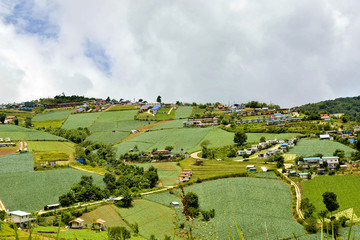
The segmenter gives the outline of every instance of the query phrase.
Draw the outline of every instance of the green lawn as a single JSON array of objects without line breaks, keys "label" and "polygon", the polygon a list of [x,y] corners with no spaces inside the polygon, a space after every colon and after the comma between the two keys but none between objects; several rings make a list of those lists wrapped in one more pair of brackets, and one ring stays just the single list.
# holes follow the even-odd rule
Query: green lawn
[{"label": "green lawn", "polygon": [[161,204],[146,200],[142,199],[136,199],[133,203],[133,207],[127,208],[117,208],[117,210],[124,219],[131,224],[134,224],[136,221],[139,225],[139,232],[143,237],[149,238],[153,234],[159,239],[164,239],[164,236],[167,235],[173,237],[175,230],[175,226],[173,222],[175,221],[175,214],[174,210]]},{"label": "green lawn", "polygon": [[[240,229],[245,234],[245,239],[283,239],[288,237],[299,236],[305,234],[303,226],[297,223],[292,216],[291,209],[291,203],[292,199],[289,186],[279,180],[273,179],[249,178],[230,178],[206,182],[194,185],[185,188],[185,192],[195,192],[199,197],[200,208],[206,210],[215,208],[215,217],[209,222],[202,221],[201,217],[195,221],[194,230],[196,239],[226,239],[229,232],[234,236],[238,236],[234,221],[236,222]],[[165,192],[166,193],[156,194],[145,196],[145,198],[169,206],[170,201],[176,201],[181,202],[176,195]],[[184,218],[181,212],[182,208],[175,208],[180,220],[178,223],[184,222]],[[266,228],[268,233],[268,238],[267,237]]]},{"label": "green lawn", "polygon": [[351,156],[351,152],[355,151],[355,150],[347,146],[342,144],[335,141],[326,140],[312,139],[301,139],[294,148],[293,148],[287,153],[290,154],[295,154],[299,156],[312,156],[318,153],[320,153],[324,155],[325,156],[332,156],[336,149],[344,150],[345,152],[346,157],[350,157]]},{"label": "green lawn", "polygon": [[193,107],[189,107],[181,106],[176,110],[175,118],[178,119],[182,118],[186,118],[190,117],[191,113],[192,113]]},{"label": "green lawn", "polygon": [[317,211],[321,210],[326,209],[322,201],[322,194],[327,191],[333,192],[337,195],[337,199],[340,206],[339,211],[341,211],[349,208],[353,208],[357,216],[360,217],[360,205],[358,204],[358,200],[360,197],[360,175],[348,175],[344,176],[318,176],[309,181],[301,182],[304,189],[304,196],[309,198],[311,203],[315,205]]},{"label": "green lawn", "polygon": [[70,115],[70,114],[75,111],[72,109],[73,110],[55,111],[43,113],[37,115],[33,118],[32,119],[33,122],[41,121],[58,120],[64,119]]},{"label": "green lawn", "polygon": [[22,154],[21,154],[0,155],[0,175],[2,175],[8,173],[29,172],[33,172],[34,162],[32,154],[28,153],[24,153]]},{"label": "green lawn", "polygon": [[42,209],[45,205],[49,204],[58,203],[58,197],[62,194],[70,190],[70,187],[79,182],[82,175],[89,175],[93,176],[95,184],[104,187],[104,184],[101,176],[73,169],[60,169],[56,170],[27,172],[11,173],[0,175],[0,198],[3,202],[6,208],[13,210],[34,211]]},{"label": "green lawn", "polygon": [[97,143],[113,144],[119,142],[130,134],[129,132],[113,132],[109,131],[107,132],[95,132],[85,139],[88,141],[89,141]]},{"label": "green lawn", "polygon": [[102,114],[104,114],[101,112],[98,112],[94,113],[83,113],[71,114],[65,122],[62,127],[62,128],[67,129],[76,129],[80,127],[84,128],[85,127],[90,127],[95,120]]}]

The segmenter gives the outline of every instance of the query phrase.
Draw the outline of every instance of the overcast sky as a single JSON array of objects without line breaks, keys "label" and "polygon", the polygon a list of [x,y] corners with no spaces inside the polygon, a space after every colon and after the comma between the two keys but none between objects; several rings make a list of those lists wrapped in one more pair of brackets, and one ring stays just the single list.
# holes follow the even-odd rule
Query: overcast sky
[{"label": "overcast sky", "polygon": [[75,0],[0,0],[0,103],[23,101],[54,96],[64,92],[67,96],[73,94],[106,98],[142,99],[152,102],[160,94],[164,102],[183,101],[238,103],[253,100],[278,104],[286,107],[344,96],[360,96],[360,1],[352,0],[315,1],[311,0],[228,0],[156,0]]}]

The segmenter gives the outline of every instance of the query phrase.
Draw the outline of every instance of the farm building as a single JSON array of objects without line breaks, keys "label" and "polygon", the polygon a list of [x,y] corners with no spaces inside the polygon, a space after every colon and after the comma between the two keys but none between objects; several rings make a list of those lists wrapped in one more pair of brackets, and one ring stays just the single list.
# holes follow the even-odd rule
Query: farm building
[{"label": "farm building", "polygon": [[84,220],[80,218],[76,218],[76,219],[69,221],[70,228],[79,229],[83,228],[83,224]]},{"label": "farm building", "polygon": [[248,172],[256,172],[256,169],[255,165],[247,165],[246,167]]},{"label": "farm building", "polygon": [[309,158],[304,158],[303,161],[299,161],[298,164],[298,165],[303,167],[306,168],[310,168],[314,167],[319,168],[322,163],[322,159],[319,157],[307,157]]},{"label": "farm building", "polygon": [[299,177],[303,179],[307,179],[309,175],[309,173],[299,173]]},{"label": "farm building", "polygon": [[100,219],[98,219],[92,223],[92,229],[97,230],[104,230],[106,226],[105,227],[105,222],[107,221]]},{"label": "farm building", "polygon": [[179,207],[180,206],[179,202],[171,202],[170,205],[172,207]]},{"label": "farm building", "polygon": [[322,134],[324,135],[320,135],[320,140],[330,140],[330,138],[331,138],[329,134]]},{"label": "farm building", "polygon": [[30,217],[28,216],[32,215],[30,213],[18,210],[16,211],[9,212],[10,217],[10,221],[14,223],[19,227],[25,227],[27,226],[29,221],[31,221]]},{"label": "farm building", "polygon": [[289,173],[289,176],[294,176],[295,177],[297,172],[295,170],[291,170]]}]

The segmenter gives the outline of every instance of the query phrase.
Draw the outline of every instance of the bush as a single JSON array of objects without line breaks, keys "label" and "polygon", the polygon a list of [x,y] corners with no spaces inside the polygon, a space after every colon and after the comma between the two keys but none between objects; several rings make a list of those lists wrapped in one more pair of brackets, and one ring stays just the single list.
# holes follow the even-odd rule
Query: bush
[{"label": "bush", "polygon": [[124,227],[109,227],[108,230],[108,235],[109,239],[127,239],[131,238],[131,233]]},{"label": "bush", "polygon": [[191,218],[197,218],[200,214],[200,210],[197,208],[192,207],[188,207],[187,209],[188,213]]},{"label": "bush", "polygon": [[316,225],[317,223],[316,219],[312,218],[310,218],[310,219],[306,221],[305,230],[310,233],[316,233],[318,229]]}]

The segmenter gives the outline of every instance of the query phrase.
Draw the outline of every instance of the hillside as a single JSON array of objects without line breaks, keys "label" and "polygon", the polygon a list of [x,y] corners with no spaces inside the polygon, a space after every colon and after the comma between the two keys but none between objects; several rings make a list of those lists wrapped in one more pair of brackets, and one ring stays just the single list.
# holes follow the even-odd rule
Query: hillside
[{"label": "hillside", "polygon": [[360,96],[356,96],[358,97],[353,97],[337,98],[334,100],[329,100],[323,101],[316,103],[311,103],[300,106],[300,110],[303,112],[308,111],[326,111],[332,114],[337,113],[343,113],[350,116],[356,117],[360,117]]}]

